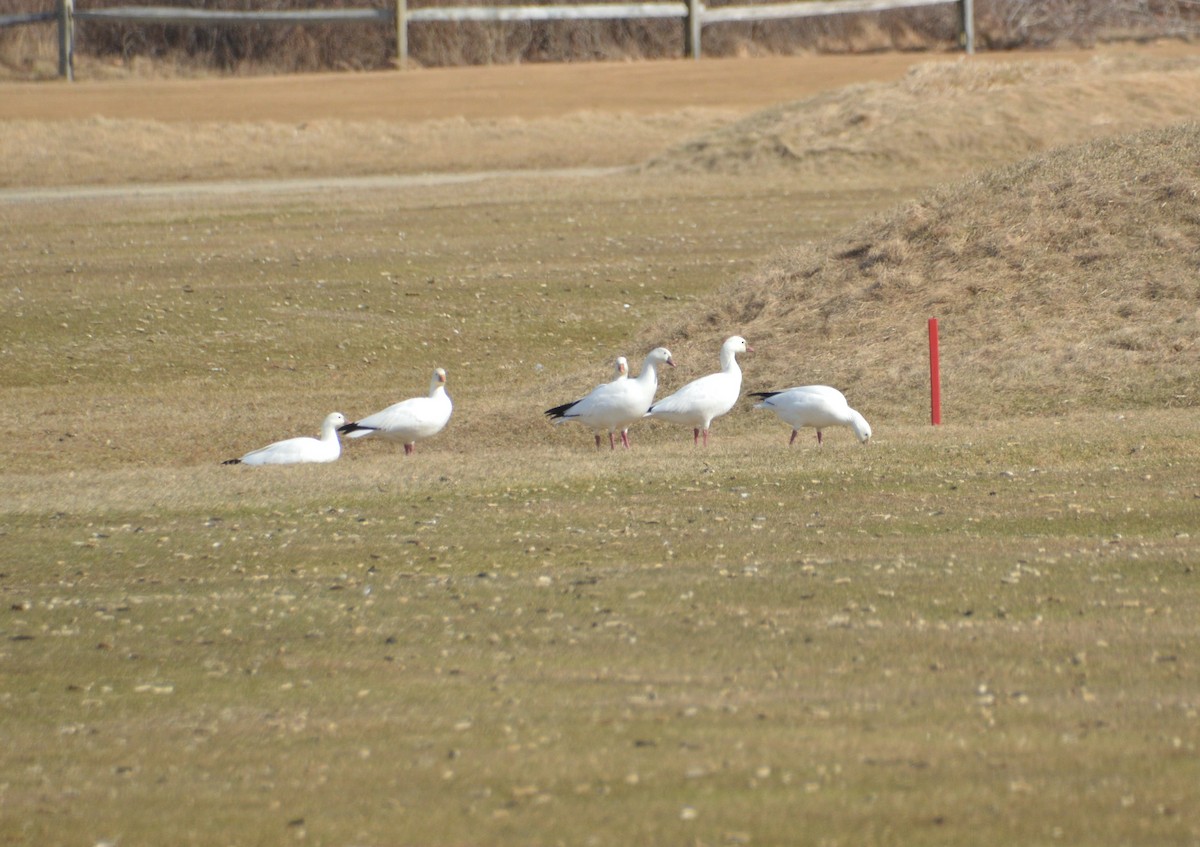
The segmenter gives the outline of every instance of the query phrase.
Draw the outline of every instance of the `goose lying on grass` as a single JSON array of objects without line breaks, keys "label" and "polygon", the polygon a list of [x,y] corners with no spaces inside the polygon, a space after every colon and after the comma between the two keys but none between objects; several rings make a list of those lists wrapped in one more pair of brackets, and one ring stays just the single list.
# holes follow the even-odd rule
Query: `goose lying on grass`
[{"label": "goose lying on grass", "polygon": [[230,459],[222,463],[226,465],[243,464],[255,466],[273,464],[318,463],[332,462],[338,459],[341,453],[341,447],[338,437],[338,427],[346,423],[342,414],[336,412],[328,415],[323,421],[320,438],[298,437],[279,441],[248,453],[239,458]]}]

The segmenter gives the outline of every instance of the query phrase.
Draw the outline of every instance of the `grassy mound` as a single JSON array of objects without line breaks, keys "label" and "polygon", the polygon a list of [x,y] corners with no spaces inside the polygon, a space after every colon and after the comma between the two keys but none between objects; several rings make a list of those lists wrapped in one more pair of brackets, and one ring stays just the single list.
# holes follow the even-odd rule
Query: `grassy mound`
[{"label": "grassy mound", "polygon": [[776,167],[815,176],[861,182],[865,174],[876,174],[887,181],[917,184],[1008,162],[1063,145],[1200,118],[1195,93],[1200,84],[1200,64],[1190,59],[1167,60],[1108,56],[1085,62],[941,62],[918,65],[900,82],[855,85],[767,110],[663,152],[645,165],[647,172],[738,173]]},{"label": "grassy mound", "polygon": [[917,416],[928,413],[927,317],[940,317],[945,410],[959,419],[1090,409],[1197,405],[1200,342],[1200,124],[1192,123],[1058,150],[942,188],[879,217],[869,219],[836,239],[783,252],[756,272],[728,286],[714,298],[714,306],[675,325],[654,327],[646,337],[686,339],[672,347],[714,351],[721,337],[738,331],[759,349],[746,390],[819,382],[841,386],[862,410]]}]

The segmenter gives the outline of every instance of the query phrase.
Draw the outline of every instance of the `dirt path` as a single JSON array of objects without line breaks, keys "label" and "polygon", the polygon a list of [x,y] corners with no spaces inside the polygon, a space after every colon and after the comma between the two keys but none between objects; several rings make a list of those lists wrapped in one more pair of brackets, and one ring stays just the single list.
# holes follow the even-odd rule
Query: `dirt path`
[{"label": "dirt path", "polygon": [[[442,119],[551,118],[583,111],[659,114],[692,107],[752,110],[852,84],[901,78],[911,66],[932,61],[994,61],[1014,58],[1013,54],[984,54],[965,59],[961,54],[891,53],[849,56],[811,56],[713,60],[470,67],[390,72],[201,80],[134,80],[67,83],[0,83],[0,120],[127,119],[148,119],[170,122],[300,121],[326,119],[357,121],[421,121]],[[1200,47],[1166,42],[1152,45],[1119,45],[1094,51],[1023,53],[1020,58],[1085,60],[1103,52],[1136,52],[1146,55],[1196,55]]]},{"label": "dirt path", "polygon": [[301,193],[327,193],[333,191],[409,191],[436,186],[461,185],[495,180],[516,179],[530,180],[585,179],[618,173],[619,168],[571,168],[512,171],[482,171],[466,173],[434,173],[409,175],[283,179],[230,180],[110,186],[93,185],[16,189],[0,189],[0,207],[40,202],[96,200],[101,201],[136,198],[173,198],[207,196],[227,196],[239,194],[270,195]]}]

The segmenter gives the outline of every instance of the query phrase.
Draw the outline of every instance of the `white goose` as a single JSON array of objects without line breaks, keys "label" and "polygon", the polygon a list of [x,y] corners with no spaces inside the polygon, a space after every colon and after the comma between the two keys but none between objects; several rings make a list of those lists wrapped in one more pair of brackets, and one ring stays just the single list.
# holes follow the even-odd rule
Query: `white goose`
[{"label": "white goose", "polygon": [[642,370],[638,377],[630,381],[626,389],[634,394],[630,402],[630,416],[624,423],[621,430],[621,441],[628,450],[630,446],[628,431],[629,426],[644,417],[654,399],[658,385],[657,366],[664,364],[675,367],[672,355],[669,350],[663,347],[658,347],[649,352],[643,361]]},{"label": "white goose", "polygon": [[340,427],[339,431],[353,438],[373,436],[403,443],[405,455],[413,453],[417,441],[429,438],[440,432],[447,424],[452,412],[452,402],[445,389],[447,375],[445,369],[437,368],[433,375],[428,396],[411,398],[392,405],[378,412]]},{"label": "white goose", "polygon": [[558,424],[572,420],[579,421],[593,432],[597,448],[601,447],[601,434],[607,430],[611,449],[615,449],[615,433],[620,431],[622,444],[629,449],[628,426],[644,416],[652,401],[657,388],[657,367],[661,364],[674,365],[670,351],[661,347],[651,351],[644,359],[641,373],[635,378],[627,378],[628,366],[625,366],[625,377],[620,374],[620,363],[623,358],[618,360],[618,378],[612,382],[600,385],[582,399],[546,410],[545,415]]},{"label": "white goose", "polygon": [[338,427],[346,423],[343,415],[335,412],[328,415],[323,421],[320,438],[298,437],[279,441],[248,453],[239,458],[230,459],[221,463],[226,465],[243,464],[255,466],[273,464],[316,463],[332,462],[338,459],[341,453],[341,447],[338,437]]},{"label": "white goose", "polygon": [[736,403],[740,393],[742,374],[736,360],[736,353],[754,351],[741,336],[732,336],[723,343],[720,354],[721,371],[702,377],[687,384],[671,395],[651,405],[646,416],[693,427],[694,443],[699,443],[703,435],[703,445],[707,446],[711,420],[728,412]]},{"label": "white goose", "polygon": [[852,430],[860,443],[867,443],[872,436],[872,430],[865,418],[850,406],[841,392],[831,387],[822,385],[797,387],[777,392],[755,392],[750,395],[763,401],[755,405],[754,409],[769,409],[793,427],[788,446],[795,442],[799,428],[812,427],[816,428],[818,444],[822,443],[822,429],[832,426],[845,426]]}]

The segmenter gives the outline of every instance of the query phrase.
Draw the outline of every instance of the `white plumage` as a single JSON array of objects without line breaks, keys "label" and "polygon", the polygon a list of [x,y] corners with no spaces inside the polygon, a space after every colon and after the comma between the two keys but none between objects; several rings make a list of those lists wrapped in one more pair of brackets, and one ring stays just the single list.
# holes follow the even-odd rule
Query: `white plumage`
[{"label": "white plumage", "polygon": [[378,412],[341,427],[340,431],[352,438],[373,436],[403,443],[406,455],[414,452],[416,442],[434,436],[446,426],[452,413],[452,402],[445,389],[447,375],[445,369],[437,368],[433,375],[428,396],[411,398],[392,405]]},{"label": "white plumage", "polygon": [[674,393],[650,406],[647,416],[693,427],[694,443],[698,443],[703,435],[703,444],[707,446],[709,430],[712,420],[728,412],[735,404],[740,394],[742,374],[736,360],[736,354],[753,350],[741,336],[732,336],[723,343],[720,353],[721,371],[702,377],[687,384]]},{"label": "white plumage", "polygon": [[320,438],[298,437],[279,441],[262,448],[249,452],[241,457],[224,461],[226,465],[239,464],[254,465],[309,463],[322,463],[336,461],[341,453],[341,446],[338,437],[338,427],[346,423],[343,415],[335,412],[328,415],[323,421]]},{"label": "white plumage", "polygon": [[619,432],[624,446],[629,448],[628,427],[644,415],[652,402],[657,388],[657,367],[662,364],[675,365],[668,349],[660,347],[651,351],[644,359],[641,373],[635,378],[629,378],[627,362],[622,375],[623,356],[617,360],[617,379],[598,386],[582,399],[546,410],[545,415],[558,424],[573,420],[581,423],[593,432],[597,448],[601,447],[601,435],[608,432],[611,449],[615,449],[615,433]]},{"label": "white plumage", "polygon": [[789,443],[793,444],[801,427],[812,427],[816,429],[818,443],[822,443],[822,429],[833,426],[844,426],[852,430],[860,443],[867,443],[872,436],[871,427],[863,416],[849,405],[843,393],[829,386],[814,385],[797,387],[777,392],[756,392],[751,395],[762,399],[753,408],[773,410],[782,420],[793,427]]}]

